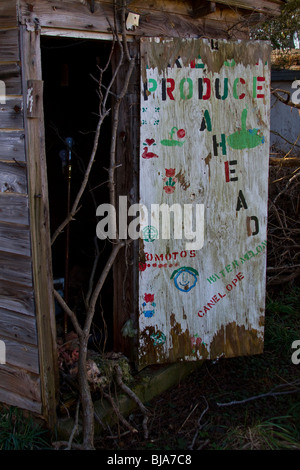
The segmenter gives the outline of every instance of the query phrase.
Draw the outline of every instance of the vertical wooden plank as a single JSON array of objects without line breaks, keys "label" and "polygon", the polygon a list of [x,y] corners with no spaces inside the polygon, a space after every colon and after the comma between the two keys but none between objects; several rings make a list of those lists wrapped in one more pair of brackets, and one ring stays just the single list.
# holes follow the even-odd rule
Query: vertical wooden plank
[{"label": "vertical wooden plank", "polygon": [[[139,82],[139,69],[138,60],[136,60],[136,66],[132,73],[127,93],[121,105],[117,139],[117,166],[122,165],[116,169],[117,214],[119,210],[119,196],[126,196],[128,206],[138,202],[138,176],[139,156],[138,152],[139,144],[139,102],[138,98]],[[114,351],[122,351],[129,359],[134,360],[137,346],[136,341],[137,335],[133,333],[137,326],[137,309],[138,279],[136,275],[136,267],[138,260],[138,242],[130,244],[127,249],[120,252],[114,264],[113,270],[114,284]],[[127,67],[123,67],[117,78],[115,93],[119,93],[123,85]],[[130,43],[129,48],[132,57],[138,57],[138,43]],[[118,58],[115,54],[113,63],[116,65]]]},{"label": "vertical wooden plank", "polygon": [[[141,115],[140,202],[145,207],[142,228],[141,255],[142,269],[139,280],[139,363],[141,367],[151,363],[201,360],[207,358],[228,357],[262,352],[264,327],[267,201],[268,183],[270,48],[266,42],[238,42],[202,40],[178,40],[142,39]],[[174,221],[167,230],[171,218],[168,212],[173,206],[175,210]]]},{"label": "vertical wooden plank", "polygon": [[[52,286],[52,276],[48,197],[44,132],[43,107],[40,99],[39,108],[39,114],[34,118],[25,118],[25,142],[28,171],[28,191],[30,216],[31,239],[33,272],[38,340],[39,348],[40,370],[43,408],[43,412],[50,426],[54,427],[56,416],[56,396],[57,374],[56,337],[55,317]],[[27,106],[28,84],[32,80],[42,82],[41,69],[40,36],[39,31],[28,31],[22,25],[21,30],[22,78],[23,82],[24,104],[25,110]]]}]

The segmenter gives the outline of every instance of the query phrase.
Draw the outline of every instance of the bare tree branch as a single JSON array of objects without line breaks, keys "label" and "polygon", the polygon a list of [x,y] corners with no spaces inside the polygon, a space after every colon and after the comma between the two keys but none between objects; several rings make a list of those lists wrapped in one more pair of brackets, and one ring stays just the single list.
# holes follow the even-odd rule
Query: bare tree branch
[{"label": "bare tree branch", "polygon": [[[271,93],[280,101],[285,104],[291,107],[295,108],[300,109],[300,104],[292,102],[290,98],[290,92],[286,90],[282,89],[272,89]],[[287,95],[287,97],[285,98],[280,95],[280,93],[283,93]]]}]

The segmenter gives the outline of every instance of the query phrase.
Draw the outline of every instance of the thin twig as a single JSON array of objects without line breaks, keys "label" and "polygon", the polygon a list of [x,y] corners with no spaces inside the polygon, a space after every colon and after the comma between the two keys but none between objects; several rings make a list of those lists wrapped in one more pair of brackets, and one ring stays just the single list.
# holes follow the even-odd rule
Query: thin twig
[{"label": "thin twig", "polygon": [[296,386],[295,390],[281,391],[279,392],[273,391],[288,385],[286,384],[282,384],[278,386],[277,386],[272,390],[266,393],[250,397],[246,399],[240,400],[238,401],[234,400],[230,402],[226,403],[218,403],[217,401],[217,406],[222,407],[236,405],[244,404],[251,401],[262,398],[271,397],[275,397],[277,396],[289,394],[296,393],[300,392],[300,382],[298,379],[297,381],[287,384],[290,386]]},{"label": "thin twig", "polygon": [[202,424],[201,421],[204,415],[205,415],[209,408],[209,406],[205,397],[203,397],[206,404],[206,406],[202,413],[201,414],[198,420],[196,432],[195,432],[192,443],[191,444],[188,448],[191,450],[193,450],[194,446],[200,430],[204,427],[205,424]]}]

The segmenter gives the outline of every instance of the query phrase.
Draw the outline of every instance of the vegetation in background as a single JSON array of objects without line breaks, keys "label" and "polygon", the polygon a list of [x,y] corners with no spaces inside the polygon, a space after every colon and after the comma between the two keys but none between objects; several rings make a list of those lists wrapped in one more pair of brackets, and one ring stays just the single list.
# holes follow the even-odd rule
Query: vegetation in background
[{"label": "vegetation in background", "polygon": [[300,0],[288,0],[286,4],[282,9],[282,13],[279,18],[269,19],[260,25],[253,28],[251,36],[253,39],[270,40],[274,49],[290,49],[298,46],[299,37],[300,13]]},{"label": "vegetation in background", "polygon": [[48,449],[52,446],[47,441],[47,432],[38,426],[31,417],[25,417],[20,409],[13,407],[8,408],[3,406],[0,411],[0,450],[29,450]]}]

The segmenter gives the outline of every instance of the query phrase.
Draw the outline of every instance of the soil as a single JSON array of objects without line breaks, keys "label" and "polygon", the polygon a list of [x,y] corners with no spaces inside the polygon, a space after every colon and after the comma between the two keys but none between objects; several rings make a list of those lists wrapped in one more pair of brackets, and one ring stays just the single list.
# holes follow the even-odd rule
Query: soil
[{"label": "soil", "polygon": [[[264,353],[260,355],[207,361],[180,384],[146,404],[150,414],[148,425],[149,437],[145,439],[142,426],[143,415],[137,410],[129,418],[130,424],[137,429],[137,433],[129,433],[120,425],[111,430],[111,435],[107,434],[96,441],[97,449],[122,450],[174,450],[265,449],[284,449],[295,448],[295,441],[300,443],[300,404],[296,386],[288,385],[296,381],[299,388],[300,380],[300,365],[293,364],[291,357],[293,350],[285,347],[274,339],[272,318],[266,334]],[[274,390],[280,395],[252,398]],[[224,406],[218,405],[247,399],[245,403]],[[287,431],[280,435],[278,425]],[[282,326],[282,333],[286,332],[287,326]],[[288,439],[293,436],[293,445]]]}]

